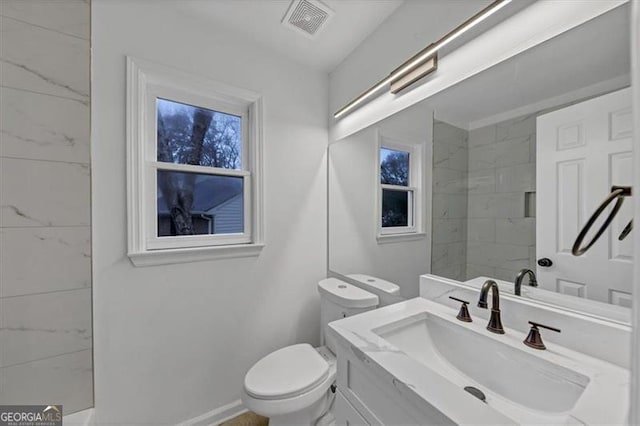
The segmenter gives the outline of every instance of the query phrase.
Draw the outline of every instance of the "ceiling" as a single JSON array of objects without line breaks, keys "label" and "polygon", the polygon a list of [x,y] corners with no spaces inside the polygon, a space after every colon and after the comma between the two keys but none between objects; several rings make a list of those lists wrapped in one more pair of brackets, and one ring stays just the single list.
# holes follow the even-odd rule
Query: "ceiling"
[{"label": "ceiling", "polygon": [[334,11],[335,15],[317,35],[313,40],[283,26],[281,22],[291,3],[291,0],[191,0],[180,3],[180,12],[245,35],[265,47],[276,51],[297,62],[305,64],[315,69],[330,72],[378,26],[402,4],[404,0],[321,0]]},{"label": "ceiling", "polygon": [[436,118],[464,128],[476,128],[508,118],[505,114],[522,115],[625,87],[629,85],[630,65],[630,39],[629,4],[627,3],[523,53],[493,67],[446,90],[425,101],[435,112]]}]

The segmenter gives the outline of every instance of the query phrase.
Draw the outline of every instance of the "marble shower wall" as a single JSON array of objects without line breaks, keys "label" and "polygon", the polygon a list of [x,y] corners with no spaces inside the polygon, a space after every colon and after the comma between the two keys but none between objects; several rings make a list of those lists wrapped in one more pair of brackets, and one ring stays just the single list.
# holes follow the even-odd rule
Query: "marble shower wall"
[{"label": "marble shower wall", "polygon": [[504,280],[513,281],[521,268],[532,268],[535,272],[535,217],[525,217],[525,197],[527,192],[535,192],[536,180],[536,118],[538,114],[531,114],[469,131],[469,147],[467,257],[466,274],[468,280],[480,276],[489,276]]},{"label": "marble shower wall", "polygon": [[466,277],[468,192],[467,187],[468,163],[468,131],[434,119],[433,138],[433,211],[432,266],[432,273],[443,277],[465,281]]},{"label": "marble shower wall", "polygon": [[0,0],[0,404],[63,404],[65,414],[91,407],[93,403],[91,291],[90,164],[90,0]]}]

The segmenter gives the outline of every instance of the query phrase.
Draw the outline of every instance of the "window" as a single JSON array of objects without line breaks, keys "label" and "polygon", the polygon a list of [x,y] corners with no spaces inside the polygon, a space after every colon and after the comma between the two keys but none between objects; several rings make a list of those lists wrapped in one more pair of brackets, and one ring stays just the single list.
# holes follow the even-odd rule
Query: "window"
[{"label": "window", "polygon": [[224,257],[257,255],[262,246],[261,165],[261,100],[258,95],[144,61],[128,59],[128,182],[129,256],[136,265],[168,263]]},{"label": "window", "polygon": [[174,248],[240,243],[250,242],[249,225],[245,219],[246,206],[250,205],[249,192],[244,189],[250,187],[250,172],[244,169],[242,154],[247,139],[243,127],[247,120],[248,111],[218,104],[214,110],[156,97],[156,127],[153,140],[157,160],[148,164],[155,169],[156,195],[155,236],[147,236],[149,248]]},{"label": "window", "polygon": [[420,145],[400,142],[383,137],[379,137],[379,165],[378,174],[379,178],[378,203],[378,238],[382,238],[395,235],[406,236],[417,236],[422,226],[421,209],[421,174],[422,152]]}]

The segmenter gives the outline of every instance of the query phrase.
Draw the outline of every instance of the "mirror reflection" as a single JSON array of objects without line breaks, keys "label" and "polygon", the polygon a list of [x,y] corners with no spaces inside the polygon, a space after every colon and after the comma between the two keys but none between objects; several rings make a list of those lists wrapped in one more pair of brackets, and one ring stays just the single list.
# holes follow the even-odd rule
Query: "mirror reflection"
[{"label": "mirror reflection", "polygon": [[[632,238],[618,238],[632,217],[632,198],[626,201],[610,227],[586,254],[575,256],[570,251],[582,227],[614,185],[632,185],[632,167],[630,71],[628,5],[623,5],[532,49],[507,60],[369,128],[330,146],[329,200],[330,269],[338,274],[365,273],[398,283],[404,296],[417,295],[417,276],[426,272],[478,286],[488,278],[498,281],[502,290],[547,303],[626,320],[631,306]],[[593,227],[597,230],[603,222],[600,218]]]}]

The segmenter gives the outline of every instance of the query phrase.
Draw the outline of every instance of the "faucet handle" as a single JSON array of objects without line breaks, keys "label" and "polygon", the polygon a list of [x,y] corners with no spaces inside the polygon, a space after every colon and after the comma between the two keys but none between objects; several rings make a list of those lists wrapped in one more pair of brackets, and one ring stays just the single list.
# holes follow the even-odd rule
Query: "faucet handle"
[{"label": "faucet handle", "polygon": [[562,331],[560,329],[535,322],[531,321],[527,322],[532,326],[527,337],[523,342],[526,345],[532,348],[542,350],[546,349],[546,346],[544,344],[538,327],[550,330],[556,332],[560,333]]},{"label": "faucet handle", "polygon": [[451,299],[462,303],[458,315],[455,317],[459,320],[465,322],[472,322],[472,319],[468,310],[467,306],[470,302],[451,296],[448,297]]}]

